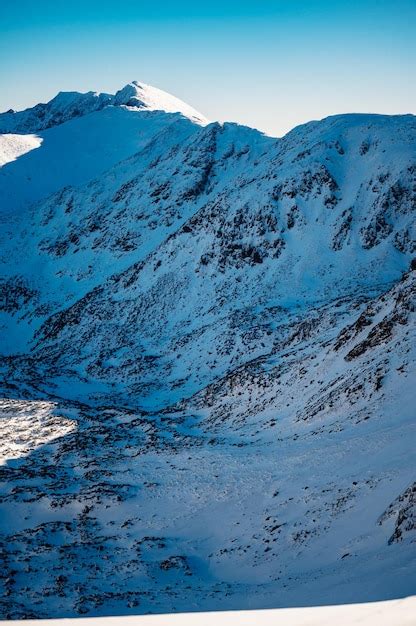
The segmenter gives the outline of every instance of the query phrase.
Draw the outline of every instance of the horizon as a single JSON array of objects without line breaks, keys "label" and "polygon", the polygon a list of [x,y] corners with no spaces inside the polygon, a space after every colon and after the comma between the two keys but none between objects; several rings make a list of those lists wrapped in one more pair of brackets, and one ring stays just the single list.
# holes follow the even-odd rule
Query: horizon
[{"label": "horizon", "polygon": [[163,1],[154,8],[127,0],[121,9],[106,1],[74,2],[69,6],[62,2],[40,1],[34,16],[30,12],[30,3],[25,0],[17,7],[7,0],[0,7],[0,51],[3,61],[0,68],[0,111],[21,110],[52,99],[60,91],[95,91],[113,93],[133,79],[155,86],[183,100],[211,120],[234,122],[255,128],[277,137],[308,121],[345,113],[414,114],[416,97],[414,70],[416,47],[412,26],[416,18],[416,4],[407,0],[397,2],[369,0],[363,3],[316,1],[267,1],[258,6],[248,2],[228,2],[225,7],[216,0],[204,8],[182,0],[173,7]]}]

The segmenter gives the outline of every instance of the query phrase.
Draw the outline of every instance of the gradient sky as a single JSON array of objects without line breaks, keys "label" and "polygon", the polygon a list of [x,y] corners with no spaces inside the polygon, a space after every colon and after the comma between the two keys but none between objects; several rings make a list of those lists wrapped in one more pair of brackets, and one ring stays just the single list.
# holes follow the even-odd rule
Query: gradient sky
[{"label": "gradient sky", "polygon": [[71,90],[84,91],[92,90],[113,92],[131,80],[147,82],[179,96],[211,119],[237,121],[279,136],[298,124],[332,114],[347,112],[416,113],[416,0],[351,0],[347,1],[263,0],[248,2],[241,0],[170,1],[90,0],[0,0],[0,110],[24,108],[50,99],[59,91]]}]

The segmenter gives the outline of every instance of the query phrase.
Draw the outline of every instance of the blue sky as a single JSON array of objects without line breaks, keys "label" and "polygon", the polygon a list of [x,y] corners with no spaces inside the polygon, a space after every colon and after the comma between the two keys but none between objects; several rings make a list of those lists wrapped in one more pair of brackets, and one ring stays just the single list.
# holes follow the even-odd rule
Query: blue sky
[{"label": "blue sky", "polygon": [[297,124],[341,112],[415,113],[416,91],[416,0],[321,1],[260,0],[256,2],[208,0],[204,2],[107,0],[0,0],[0,110],[23,108],[51,98],[60,90],[95,90],[113,92],[133,79],[150,83],[178,96],[212,119],[231,120],[257,127],[274,135],[281,135]]}]

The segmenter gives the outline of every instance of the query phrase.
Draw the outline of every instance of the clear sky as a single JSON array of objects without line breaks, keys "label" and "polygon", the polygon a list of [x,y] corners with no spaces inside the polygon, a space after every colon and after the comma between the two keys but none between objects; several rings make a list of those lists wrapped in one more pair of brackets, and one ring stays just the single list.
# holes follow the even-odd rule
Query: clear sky
[{"label": "clear sky", "polygon": [[51,98],[59,91],[72,90],[85,91],[92,90],[113,92],[131,80],[147,82],[170,92],[186,101],[211,119],[238,121],[278,136],[300,123],[342,112],[416,113],[416,0],[308,0],[196,0],[192,2],[180,0],[0,0],[0,110],[20,109]]}]

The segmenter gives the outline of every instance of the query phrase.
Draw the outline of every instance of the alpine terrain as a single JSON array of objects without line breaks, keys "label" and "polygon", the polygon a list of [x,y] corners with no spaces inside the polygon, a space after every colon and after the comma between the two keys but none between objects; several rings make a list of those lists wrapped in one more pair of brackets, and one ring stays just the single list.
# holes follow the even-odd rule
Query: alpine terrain
[{"label": "alpine terrain", "polygon": [[234,123],[212,123],[178,98],[135,81],[114,94],[60,93],[46,105],[0,114],[1,401],[1,618],[69,617],[341,604],[399,598],[416,592],[415,324],[416,264],[416,117],[351,114],[310,122],[277,139]]}]

